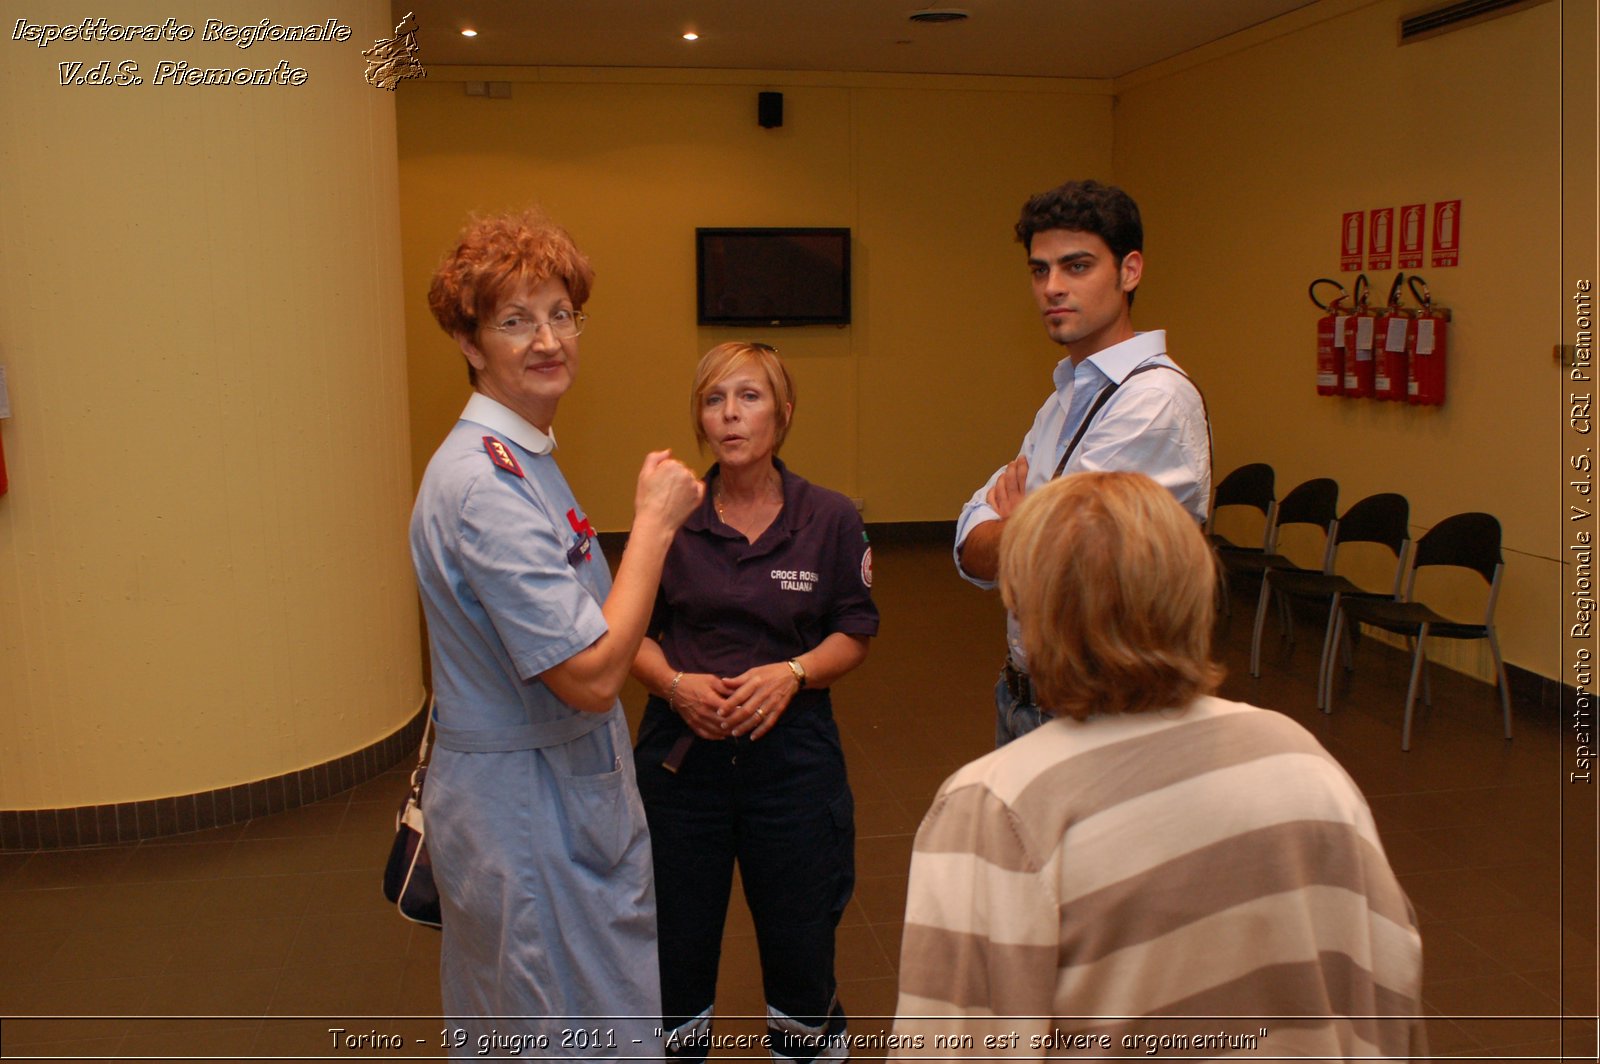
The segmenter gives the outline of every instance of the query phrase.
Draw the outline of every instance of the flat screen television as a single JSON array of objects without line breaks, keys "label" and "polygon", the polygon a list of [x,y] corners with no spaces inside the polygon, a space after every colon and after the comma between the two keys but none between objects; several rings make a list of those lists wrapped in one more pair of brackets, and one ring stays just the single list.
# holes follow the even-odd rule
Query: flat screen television
[{"label": "flat screen television", "polygon": [[697,296],[698,324],[732,326],[784,326],[850,323],[851,317],[850,232],[849,228],[696,228]]}]

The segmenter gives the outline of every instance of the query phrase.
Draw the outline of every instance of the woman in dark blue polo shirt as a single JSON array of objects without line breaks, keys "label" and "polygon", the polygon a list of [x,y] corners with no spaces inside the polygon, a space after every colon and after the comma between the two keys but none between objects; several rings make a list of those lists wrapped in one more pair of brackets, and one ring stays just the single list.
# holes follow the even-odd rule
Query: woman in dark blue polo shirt
[{"label": "woman in dark blue polo shirt", "polygon": [[728,342],[710,350],[697,366],[691,400],[696,435],[715,455],[702,503],[679,530],[668,553],[654,614],[633,673],[651,691],[634,756],[650,829],[657,888],[662,994],[669,1053],[677,1060],[703,1059],[708,1045],[722,935],[736,861],[757,932],[773,1057],[825,1061],[849,1056],[833,970],[835,928],[854,887],[853,803],[827,688],[864,660],[879,618],[871,597],[871,551],[861,519],[848,499],[790,473],[776,455],[790,427],[794,402],[793,380],[771,347]]}]

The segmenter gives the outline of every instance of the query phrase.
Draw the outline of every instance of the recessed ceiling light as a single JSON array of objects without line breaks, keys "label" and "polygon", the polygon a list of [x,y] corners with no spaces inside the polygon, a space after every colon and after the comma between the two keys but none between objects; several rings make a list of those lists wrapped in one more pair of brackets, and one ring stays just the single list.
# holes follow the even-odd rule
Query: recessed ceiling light
[{"label": "recessed ceiling light", "polygon": [[461,35],[465,37],[472,38],[476,37],[478,34],[475,29],[468,28],[461,31]]},{"label": "recessed ceiling light", "polygon": [[931,8],[915,12],[908,16],[911,21],[925,24],[963,21],[970,17],[969,12],[954,8]]},{"label": "recessed ceiling light", "polygon": [[692,42],[699,39],[698,33],[692,32],[686,32],[682,34],[682,39]]}]

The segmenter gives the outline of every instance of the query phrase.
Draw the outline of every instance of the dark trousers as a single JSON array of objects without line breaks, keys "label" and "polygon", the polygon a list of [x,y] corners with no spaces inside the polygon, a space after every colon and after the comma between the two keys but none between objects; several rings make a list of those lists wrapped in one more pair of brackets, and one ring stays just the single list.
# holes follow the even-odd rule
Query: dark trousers
[{"label": "dark trousers", "polygon": [[[802,692],[771,732],[761,739],[696,740],[675,775],[660,764],[686,727],[658,698],[648,705],[634,757],[651,834],[656,882],[660,966],[665,1027],[670,1031],[709,1013],[714,1004],[722,937],[736,863],[757,934],[770,1032],[777,1054],[799,1060],[840,1055],[815,1046],[814,1033],[843,1031],[844,1015],[837,1002],[834,969],[835,930],[854,885],[853,801],[846,777],[842,750],[826,692]],[[685,1046],[678,1059],[703,1059],[705,1050]]]}]

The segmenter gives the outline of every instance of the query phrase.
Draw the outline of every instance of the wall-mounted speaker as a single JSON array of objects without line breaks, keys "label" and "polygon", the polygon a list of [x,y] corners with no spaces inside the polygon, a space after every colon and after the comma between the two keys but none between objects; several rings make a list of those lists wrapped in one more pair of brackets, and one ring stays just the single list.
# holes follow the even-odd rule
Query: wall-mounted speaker
[{"label": "wall-mounted speaker", "polygon": [[783,126],[783,94],[779,92],[759,92],[758,97],[758,122],[762,128],[777,128]]}]

